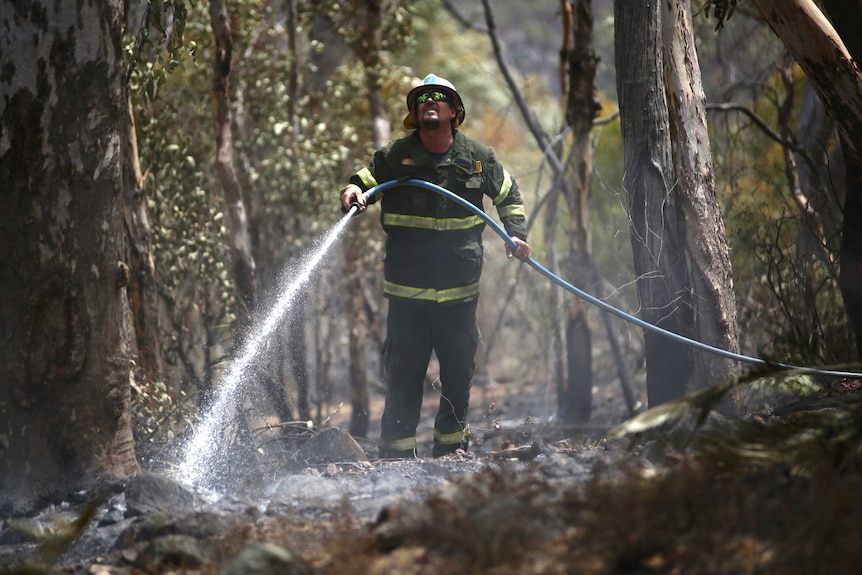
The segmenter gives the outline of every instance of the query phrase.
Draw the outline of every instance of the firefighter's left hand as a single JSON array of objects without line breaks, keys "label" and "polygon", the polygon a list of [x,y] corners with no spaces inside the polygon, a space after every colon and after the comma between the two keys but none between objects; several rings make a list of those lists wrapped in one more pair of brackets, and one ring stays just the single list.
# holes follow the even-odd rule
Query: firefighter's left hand
[{"label": "firefighter's left hand", "polygon": [[516,237],[512,238],[513,239],[517,247],[513,254],[510,244],[506,243],[506,253],[508,258],[514,257],[523,262],[525,262],[531,258],[531,248],[527,242]]}]

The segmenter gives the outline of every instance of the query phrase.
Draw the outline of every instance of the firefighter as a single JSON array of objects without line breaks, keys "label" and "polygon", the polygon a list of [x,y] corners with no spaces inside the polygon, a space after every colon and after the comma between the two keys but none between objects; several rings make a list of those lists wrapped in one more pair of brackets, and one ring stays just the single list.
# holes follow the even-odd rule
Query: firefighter
[{"label": "firefighter", "polygon": [[[449,198],[420,186],[393,186],[370,198],[369,203],[381,201],[381,222],[386,235],[384,271],[384,294],[389,302],[383,360],[386,397],[378,446],[380,458],[416,457],[416,429],[419,422],[426,373],[433,349],[440,363],[440,400],[435,420],[432,456],[439,457],[469,447],[468,411],[471,383],[479,337],[476,316],[483,256],[482,232],[486,224],[479,216]],[[367,208],[364,192],[381,183],[401,179],[421,179],[443,187],[483,210],[483,197],[487,195],[505,229],[518,247],[514,251],[506,244],[507,255],[527,262],[532,251],[526,240],[525,210],[516,181],[498,162],[492,149],[458,131],[465,117],[465,107],[452,82],[430,73],[406,95],[408,112],[402,124],[412,133],[375,152],[368,166],[351,176],[340,197],[343,210],[358,204],[361,212]]]}]

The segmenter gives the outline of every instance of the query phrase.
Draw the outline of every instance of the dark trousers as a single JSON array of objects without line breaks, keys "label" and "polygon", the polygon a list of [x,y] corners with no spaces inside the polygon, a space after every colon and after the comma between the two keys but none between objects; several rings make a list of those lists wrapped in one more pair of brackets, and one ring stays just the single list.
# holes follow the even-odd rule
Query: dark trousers
[{"label": "dark trousers", "polygon": [[425,377],[432,350],[436,353],[440,366],[440,400],[435,422],[433,456],[438,456],[468,447],[467,417],[471,385],[479,336],[476,318],[478,300],[450,305],[411,303],[390,299],[387,320],[387,334],[384,350],[384,365],[387,394],[381,424],[380,457],[402,457],[412,455],[415,448],[415,436],[421,413]]}]

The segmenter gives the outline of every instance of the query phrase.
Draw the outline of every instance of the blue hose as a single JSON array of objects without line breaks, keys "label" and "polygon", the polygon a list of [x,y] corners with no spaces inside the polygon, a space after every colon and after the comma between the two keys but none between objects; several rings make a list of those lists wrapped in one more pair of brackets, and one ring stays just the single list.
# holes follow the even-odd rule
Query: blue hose
[{"label": "blue hose", "polygon": [[[741,362],[771,368],[778,368],[808,374],[858,378],[862,377],[861,373],[820,369],[767,361],[763,359],[748,356],[719,348],[694,340],[664,329],[631,315],[591,295],[556,275],[532,258],[526,262],[543,275],[561,287],[594,305],[628,322],[676,341],[720,356]],[[421,187],[445,196],[470,210],[482,219],[515,251],[518,245],[498,223],[482,210],[463,198],[444,188],[426,181],[415,179],[387,181],[368,190],[364,195],[366,200],[390,187],[407,185]],[[355,212],[359,206],[353,206],[350,212]]]}]

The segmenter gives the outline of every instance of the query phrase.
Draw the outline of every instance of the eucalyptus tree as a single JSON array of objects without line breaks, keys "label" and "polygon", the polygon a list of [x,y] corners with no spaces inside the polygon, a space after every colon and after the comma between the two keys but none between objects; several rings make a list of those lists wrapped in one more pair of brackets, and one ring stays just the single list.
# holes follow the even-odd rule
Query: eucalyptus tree
[{"label": "eucalyptus tree", "polygon": [[[684,231],[673,189],[673,170],[667,97],[664,84],[659,5],[655,0],[617,0],[615,4],[615,54],[618,92],[625,161],[625,181],[638,295],[643,319],[667,330],[687,336],[691,335],[692,315],[684,247]],[[670,400],[683,394],[693,371],[688,348],[679,342],[665,339],[651,332],[645,332],[648,402],[650,406]]]},{"label": "eucalyptus tree", "polygon": [[[566,196],[570,217],[568,232],[569,243],[568,276],[574,285],[585,286],[592,294],[597,291],[600,281],[594,266],[590,203],[593,167],[592,148],[592,127],[601,105],[596,100],[594,83],[598,61],[593,40],[593,9],[591,0],[564,1],[560,7],[570,16],[569,24],[563,26],[563,49],[561,55],[562,78],[565,83],[564,91],[566,125],[572,129],[572,166],[570,170],[571,190]],[[565,383],[558,395],[558,403],[562,417],[566,422],[583,423],[590,420],[593,379],[592,354],[592,336],[589,318],[589,304],[573,294],[569,300],[566,326],[567,372]],[[608,334],[614,344],[616,335],[609,330]]]},{"label": "eucalyptus tree", "polygon": [[[615,37],[617,80],[626,170],[625,183],[628,199],[632,244],[642,318],[666,330],[737,352],[736,315],[726,237],[716,199],[709,144],[705,122],[705,104],[690,22],[690,2],[615,1]],[[649,331],[645,333],[648,399],[651,406],[681,396],[690,385],[702,386],[733,378],[739,367],[724,361],[710,360],[692,352],[686,344]]]},{"label": "eucalyptus tree", "polygon": [[209,0],[209,10],[214,44],[212,52],[212,88],[214,108],[215,144],[215,165],[224,196],[229,225],[230,248],[232,261],[232,275],[246,314],[250,314],[254,311],[257,299],[257,282],[245,199],[234,159],[233,131],[230,86],[231,71],[235,63],[233,58],[234,42],[230,14],[225,0]]},{"label": "eucalyptus tree", "polygon": [[[685,249],[692,292],[693,322],[693,336],[701,342],[735,353],[739,352],[736,299],[733,288],[733,276],[726,231],[716,191],[715,176],[706,117],[706,103],[693,28],[691,0],[670,0],[661,3],[661,17],[663,56],[673,159],[673,193],[677,198],[685,236]],[[740,365],[735,361],[710,353],[693,353],[692,357],[696,386],[704,386],[735,379],[740,374]]]},{"label": "eucalyptus tree", "polygon": [[131,430],[129,372],[131,322],[126,293],[129,270],[124,258],[122,145],[127,135],[128,114],[122,41],[123,3],[118,0],[99,0],[78,5],[50,2],[23,3],[3,0],[0,15],[5,32],[0,40],[0,66],[5,71],[0,82],[0,176],[4,208],[0,213],[0,339],[0,506],[20,508],[85,487],[102,475],[128,476],[139,470]]}]

